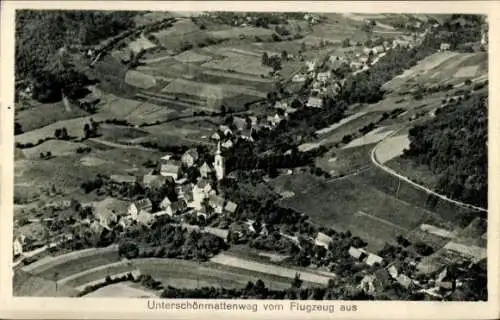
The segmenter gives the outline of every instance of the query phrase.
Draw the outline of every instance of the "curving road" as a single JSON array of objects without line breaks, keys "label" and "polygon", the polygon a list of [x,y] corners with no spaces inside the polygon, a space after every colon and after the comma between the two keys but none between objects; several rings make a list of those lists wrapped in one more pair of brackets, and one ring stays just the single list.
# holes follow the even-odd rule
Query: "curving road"
[{"label": "curving road", "polygon": [[388,173],[398,178],[425,192],[445,201],[451,203],[460,207],[470,209],[481,212],[487,212],[487,209],[475,206],[455,200],[449,198],[430,189],[418,184],[411,180],[407,177],[400,174],[388,167],[382,164],[377,158],[377,148],[382,144],[388,139],[401,130],[396,130],[396,131],[381,141],[372,149],[371,154],[371,160],[375,166]]}]

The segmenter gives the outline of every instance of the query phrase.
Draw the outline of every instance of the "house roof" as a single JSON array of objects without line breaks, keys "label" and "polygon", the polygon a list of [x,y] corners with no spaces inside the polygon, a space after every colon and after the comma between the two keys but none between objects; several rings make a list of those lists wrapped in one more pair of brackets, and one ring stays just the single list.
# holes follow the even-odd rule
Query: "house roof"
[{"label": "house roof", "polygon": [[407,288],[413,283],[412,279],[407,276],[403,274],[402,274],[398,276],[397,281],[400,284],[404,287]]},{"label": "house roof", "polygon": [[327,246],[333,241],[332,238],[325,234],[321,232],[319,232],[316,237],[315,240],[316,243],[323,244],[327,245]]},{"label": "house roof", "polygon": [[238,130],[242,130],[246,128],[246,119],[243,119],[245,118],[235,116],[234,118],[233,116],[233,123],[236,127]]},{"label": "house roof", "polygon": [[199,179],[196,185],[198,188],[202,189],[208,186],[211,187],[210,184],[211,183],[207,180],[202,178],[203,179]]},{"label": "house roof", "polygon": [[180,169],[180,166],[175,164],[167,163],[166,164],[162,164],[160,170],[163,173],[178,174]]},{"label": "house roof", "polygon": [[230,148],[234,145],[232,141],[230,140],[226,140],[223,144],[222,142],[222,147],[226,148]]},{"label": "house roof", "polygon": [[225,135],[227,131],[232,132],[230,128],[228,126],[224,125],[220,125],[219,128],[219,130],[223,132]]},{"label": "house roof", "polygon": [[150,210],[152,206],[152,203],[150,199],[146,198],[143,199],[141,199],[133,202],[139,211],[142,210]]},{"label": "house roof", "polygon": [[220,140],[220,136],[217,132],[213,134],[212,133],[211,139],[218,140]]},{"label": "house roof", "polygon": [[225,210],[229,212],[233,213],[235,212],[237,208],[237,204],[231,201],[228,201],[225,207]]},{"label": "house roof", "polygon": [[173,202],[167,197],[165,197],[161,202],[161,204],[166,205],[166,204],[170,204]]},{"label": "house roof", "polygon": [[359,259],[364,253],[366,256],[366,252],[365,250],[352,247],[350,247],[348,251],[349,254],[353,257],[357,259]]},{"label": "house roof", "polygon": [[177,201],[176,201],[171,204],[171,208],[173,212],[181,211],[187,208],[187,203],[183,200],[179,200]]},{"label": "house roof", "polygon": [[399,273],[398,268],[395,266],[393,265],[391,266],[387,269],[391,277],[396,278],[397,278],[397,277]]},{"label": "house roof", "polygon": [[212,171],[211,167],[206,163],[208,162],[204,162],[200,168],[200,171],[210,172]]},{"label": "house roof", "polygon": [[307,103],[308,106],[319,107],[321,107],[323,102],[323,99],[316,97],[310,96]]},{"label": "house roof", "polygon": [[143,176],[143,184],[147,186],[158,186],[158,187],[162,185],[167,181],[166,177],[159,175],[154,175],[148,174]]},{"label": "house roof", "polygon": [[380,264],[381,264],[383,260],[384,259],[379,256],[372,253],[369,253],[367,258],[365,262],[367,264],[370,266],[371,266],[377,263]]},{"label": "house roof", "polygon": [[183,157],[184,156],[188,155],[192,157],[193,157],[194,160],[197,160],[199,156],[198,151],[194,148],[192,148],[188,150],[184,153]]},{"label": "house roof", "polygon": [[108,215],[114,214],[118,216],[119,215],[125,215],[127,208],[127,202],[110,197],[108,197],[103,200],[98,202],[93,202],[94,212],[97,217],[103,218]]},{"label": "house roof", "polygon": [[154,216],[150,213],[146,211],[142,210],[141,210],[138,215],[137,217],[137,221],[145,225],[151,225],[154,220]]},{"label": "house roof", "polygon": [[211,195],[209,198],[209,204],[213,206],[217,206],[222,207],[224,206],[224,198],[221,197],[216,195]]}]

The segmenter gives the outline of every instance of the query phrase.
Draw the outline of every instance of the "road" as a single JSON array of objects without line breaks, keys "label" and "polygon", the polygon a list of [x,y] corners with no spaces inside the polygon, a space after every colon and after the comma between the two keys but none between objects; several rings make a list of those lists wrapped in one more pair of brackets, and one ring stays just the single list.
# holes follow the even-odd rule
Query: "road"
[{"label": "road", "polygon": [[487,209],[475,206],[455,200],[449,198],[432,190],[414,182],[407,177],[400,174],[379,162],[376,155],[377,149],[382,143],[395,134],[401,130],[397,130],[381,141],[372,149],[371,154],[371,160],[374,165],[380,169],[415,187],[416,188],[421,190],[440,199],[458,206],[463,208],[470,209],[481,212],[487,212]]}]

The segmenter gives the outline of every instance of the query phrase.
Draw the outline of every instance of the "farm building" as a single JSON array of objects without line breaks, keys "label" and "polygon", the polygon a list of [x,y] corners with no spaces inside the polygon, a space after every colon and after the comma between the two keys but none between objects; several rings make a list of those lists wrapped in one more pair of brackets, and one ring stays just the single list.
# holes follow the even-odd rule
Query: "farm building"
[{"label": "farm building", "polygon": [[305,63],[308,70],[308,72],[313,72],[315,69],[316,65],[316,61],[314,60],[310,61],[306,61],[306,63]]},{"label": "farm building", "polygon": [[171,205],[172,201],[167,197],[165,197],[160,203],[159,208],[163,210],[165,210]]},{"label": "farm building", "polygon": [[131,217],[133,220],[137,220],[137,217],[140,211],[145,211],[150,212],[152,208],[152,204],[151,200],[150,200],[146,198],[132,202],[130,205],[128,209],[128,213]]},{"label": "farm building", "polygon": [[284,101],[277,101],[274,106],[275,109],[282,109],[284,110],[288,107],[288,103]]},{"label": "farm building", "polygon": [[322,108],[323,104],[323,99],[318,97],[316,97],[310,96],[306,104],[307,107],[318,108]]},{"label": "farm building", "polygon": [[319,232],[315,239],[315,245],[325,247],[323,248],[328,249],[329,245],[333,242],[332,238],[325,234],[321,232]]},{"label": "farm building", "polygon": [[402,286],[407,289],[414,285],[414,283],[412,279],[407,276],[403,274],[401,274],[397,277],[396,281]]},{"label": "farm building", "polygon": [[195,148],[191,148],[184,153],[181,158],[181,162],[188,167],[192,167],[198,159],[199,157],[199,155],[196,149]]},{"label": "farm building", "polygon": [[229,138],[228,140],[227,140],[220,145],[224,148],[227,149],[228,149],[232,148],[234,144],[233,143]]},{"label": "farm building", "polygon": [[372,253],[369,253],[368,256],[364,262],[370,266],[372,266],[376,264],[381,264],[383,261],[383,259],[379,256]]}]

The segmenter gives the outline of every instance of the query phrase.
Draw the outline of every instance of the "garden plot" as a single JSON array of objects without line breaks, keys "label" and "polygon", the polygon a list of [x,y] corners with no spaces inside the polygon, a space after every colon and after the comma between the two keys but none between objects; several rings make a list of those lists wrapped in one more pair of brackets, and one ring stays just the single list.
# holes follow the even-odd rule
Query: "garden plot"
[{"label": "garden plot", "polygon": [[143,89],[148,89],[154,87],[156,84],[156,80],[153,76],[143,73],[139,71],[132,70],[128,70],[125,76],[125,82],[130,85]]},{"label": "garden plot", "polygon": [[365,135],[350,142],[341,149],[346,149],[360,146],[373,144],[378,142],[384,139],[388,136],[394,131],[392,130],[384,130],[385,128],[384,127],[380,127],[373,130]]},{"label": "garden plot", "polygon": [[240,54],[236,54],[233,56],[229,56],[221,60],[213,61],[208,62],[203,64],[202,67],[211,69],[220,70],[232,71],[244,74],[256,75],[257,76],[264,75],[268,75],[272,70],[272,68],[266,66],[262,66],[261,58],[258,57]]},{"label": "garden plot", "polygon": [[379,163],[383,164],[394,158],[398,157],[402,155],[405,149],[408,149],[410,145],[410,141],[408,135],[404,134],[393,137],[387,139],[377,146],[374,152],[376,158]]}]

